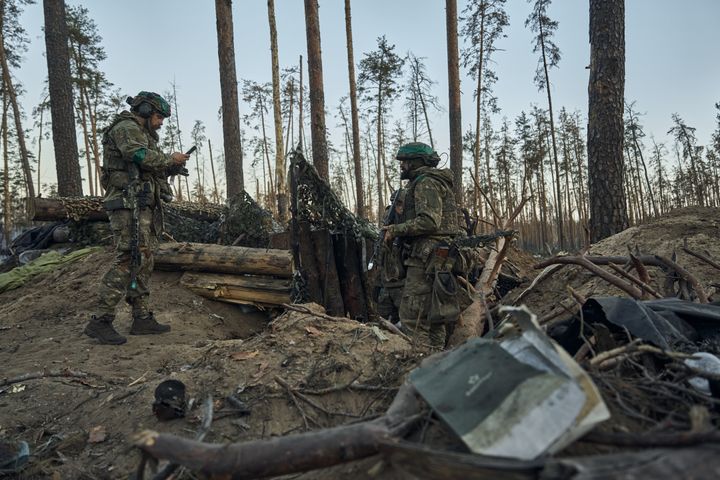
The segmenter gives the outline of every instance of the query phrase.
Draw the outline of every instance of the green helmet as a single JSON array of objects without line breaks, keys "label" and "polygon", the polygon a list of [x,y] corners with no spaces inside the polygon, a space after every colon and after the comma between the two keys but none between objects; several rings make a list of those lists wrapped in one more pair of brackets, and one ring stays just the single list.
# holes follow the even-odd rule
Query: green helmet
[{"label": "green helmet", "polygon": [[440,159],[437,153],[427,144],[420,142],[412,142],[404,145],[399,148],[396,157],[399,161],[420,159],[426,165],[434,167],[438,164]]},{"label": "green helmet", "polygon": [[156,93],[153,92],[141,91],[134,97],[128,97],[127,102],[131,107],[132,110],[142,117],[145,118],[149,117],[154,111],[167,119],[171,114],[171,108],[168,102],[162,97]]}]

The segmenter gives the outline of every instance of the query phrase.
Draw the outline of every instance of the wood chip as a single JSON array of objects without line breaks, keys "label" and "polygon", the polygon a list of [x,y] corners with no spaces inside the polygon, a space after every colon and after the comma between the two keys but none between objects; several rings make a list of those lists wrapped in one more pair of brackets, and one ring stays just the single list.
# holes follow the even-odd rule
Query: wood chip
[{"label": "wood chip", "polygon": [[257,351],[243,351],[235,352],[230,354],[229,357],[233,359],[233,360],[240,361],[251,359],[255,357],[259,354],[259,350],[255,350]]}]

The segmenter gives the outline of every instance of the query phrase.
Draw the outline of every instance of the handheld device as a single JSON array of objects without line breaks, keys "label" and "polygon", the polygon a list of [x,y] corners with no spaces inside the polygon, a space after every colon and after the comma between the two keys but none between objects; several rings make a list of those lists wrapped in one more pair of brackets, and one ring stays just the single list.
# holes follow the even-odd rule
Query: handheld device
[{"label": "handheld device", "polygon": [[194,153],[197,148],[198,147],[194,145],[185,153],[188,155]]}]

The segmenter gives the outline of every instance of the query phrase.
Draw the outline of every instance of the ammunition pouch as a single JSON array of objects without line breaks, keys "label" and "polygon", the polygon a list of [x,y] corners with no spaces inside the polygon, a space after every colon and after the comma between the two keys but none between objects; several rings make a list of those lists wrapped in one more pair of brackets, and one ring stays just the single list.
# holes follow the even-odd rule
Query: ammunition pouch
[{"label": "ammunition pouch", "polygon": [[466,266],[466,261],[455,246],[440,242],[435,248],[426,268],[426,274],[433,279],[430,305],[428,316],[429,323],[446,323],[456,321],[461,313],[472,303],[472,299],[468,291],[459,284],[457,277],[467,275]]},{"label": "ammunition pouch", "polygon": [[442,323],[455,322],[463,311],[471,305],[472,299],[468,291],[464,288],[460,286],[456,276],[450,271],[437,270],[434,275],[428,319],[430,323]]}]

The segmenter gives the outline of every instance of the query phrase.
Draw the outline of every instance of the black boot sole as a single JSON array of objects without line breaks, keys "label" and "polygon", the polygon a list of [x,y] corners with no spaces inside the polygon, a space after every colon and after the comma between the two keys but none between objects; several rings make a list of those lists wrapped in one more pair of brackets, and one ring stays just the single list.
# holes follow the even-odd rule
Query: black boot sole
[{"label": "black boot sole", "polygon": [[86,327],[83,333],[89,337],[93,338],[97,340],[102,344],[109,345],[121,345],[127,342],[126,338],[121,336],[116,340],[108,340],[101,335],[94,331]]}]

